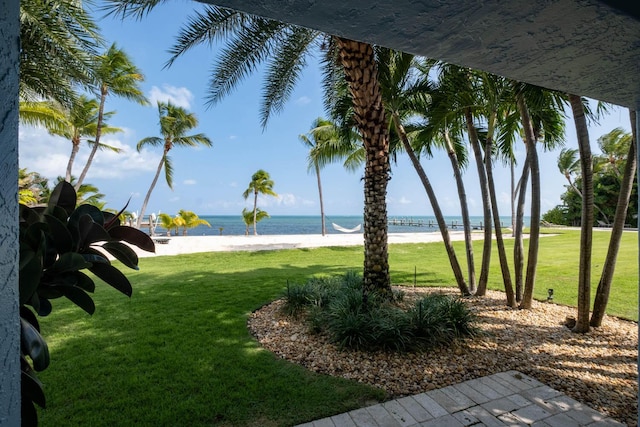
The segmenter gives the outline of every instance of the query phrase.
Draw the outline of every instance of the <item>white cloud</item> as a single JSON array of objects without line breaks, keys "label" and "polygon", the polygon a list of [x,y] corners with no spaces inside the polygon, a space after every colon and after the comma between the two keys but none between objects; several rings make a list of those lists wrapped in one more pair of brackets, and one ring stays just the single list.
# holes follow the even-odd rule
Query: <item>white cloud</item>
[{"label": "white cloud", "polygon": [[[31,127],[21,127],[19,133],[19,159],[20,167],[35,171],[50,179],[54,179],[65,174],[71,148],[71,143],[63,138],[51,136],[43,128]],[[97,151],[87,176],[89,182],[94,178],[114,178],[123,179],[156,170],[160,158],[160,154],[144,150],[139,154],[134,147],[127,145],[117,138],[112,137],[102,139],[102,142],[120,149],[120,154],[109,151]],[[79,176],[88,158],[90,151],[88,145],[82,144],[73,165],[73,176]]]},{"label": "white cloud", "polygon": [[295,195],[288,193],[284,193],[286,194],[279,194],[277,198],[277,203],[278,205],[291,206],[295,206],[297,201],[297,199]]},{"label": "white cloud", "polygon": [[155,105],[158,102],[166,102],[170,101],[174,105],[188,109],[191,107],[191,103],[193,100],[193,94],[185,87],[177,87],[166,84],[163,84],[162,89],[158,88],[157,86],[153,86],[150,92],[149,96],[151,103]]},{"label": "white cloud", "polygon": [[167,200],[172,203],[175,202],[179,201],[181,197],[175,196],[172,197]]},{"label": "white cloud", "polygon": [[236,135],[230,135],[228,139],[230,140],[234,140],[238,138],[237,137]]},{"label": "white cloud", "polygon": [[184,186],[185,185],[193,185],[197,184],[197,181],[193,179],[187,179],[183,181]]},{"label": "white cloud", "polygon": [[295,100],[295,104],[301,106],[311,103],[311,99],[310,98],[306,96],[303,96]]},{"label": "white cloud", "polygon": [[403,196],[399,199],[398,203],[404,205],[412,204],[413,202],[405,197]]},{"label": "white cloud", "polygon": [[228,185],[232,188],[236,188],[238,187],[238,183],[234,181],[232,182]]}]

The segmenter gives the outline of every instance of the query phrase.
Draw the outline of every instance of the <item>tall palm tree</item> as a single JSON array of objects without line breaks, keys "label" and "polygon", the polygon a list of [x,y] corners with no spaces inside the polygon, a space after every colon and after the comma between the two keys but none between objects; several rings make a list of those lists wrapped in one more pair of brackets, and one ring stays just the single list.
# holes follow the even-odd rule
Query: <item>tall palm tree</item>
[{"label": "tall palm tree", "polygon": [[574,119],[580,155],[582,182],[582,205],[580,251],[578,290],[578,306],[576,322],[573,332],[585,333],[589,331],[591,265],[592,251],[593,215],[594,208],[593,175],[593,163],[587,124],[582,97],[577,95],[569,94],[569,99]]},{"label": "tall palm tree", "polygon": [[615,171],[618,176],[621,176],[622,174],[617,165],[626,159],[628,148],[632,138],[631,134],[626,132],[621,128],[619,127],[606,134],[598,138],[597,142],[600,149],[607,160],[607,164]]},{"label": "tall palm tree", "polygon": [[[170,64],[179,56],[198,44],[216,44],[223,40],[227,43],[214,63],[208,98],[211,103],[216,103],[238,86],[242,79],[255,72],[260,64],[266,64],[266,79],[262,97],[261,120],[264,127],[272,113],[280,111],[287,101],[307,62],[308,57],[319,48],[326,48],[323,63],[325,77],[335,75],[329,71],[341,66],[352,96],[357,128],[361,134],[366,154],[364,181],[365,203],[364,220],[365,259],[363,276],[364,292],[377,291],[391,296],[388,259],[386,194],[389,177],[389,145],[387,124],[380,94],[373,46],[369,44],[332,36],[313,30],[215,6],[207,6],[203,12],[197,12],[181,31],[171,53]],[[160,2],[153,0],[118,0],[109,5],[110,12],[124,16],[143,16]],[[324,88],[334,88],[329,82]]]},{"label": "tall palm tree", "polygon": [[140,227],[146,208],[152,192],[156,184],[161,171],[164,166],[165,172],[165,177],[169,188],[173,189],[173,167],[168,152],[175,147],[194,147],[201,145],[208,147],[212,147],[212,142],[208,137],[201,133],[190,135],[185,135],[199,124],[195,114],[187,112],[184,108],[174,105],[170,102],[158,102],[158,107],[160,130],[161,137],[147,137],[139,141],[137,145],[138,152],[145,146],[163,146],[163,152],[153,180],[143,202],[140,213],[138,218],[137,227]]},{"label": "tall palm tree", "polygon": [[[463,295],[470,295],[474,289],[470,289],[475,283],[473,256],[470,227],[467,214],[465,221],[466,227],[467,258],[469,271],[469,286],[466,282],[455,253],[437,197],[428,177],[418,158],[411,144],[404,124],[410,118],[418,114],[425,114],[430,107],[430,94],[432,86],[428,78],[428,73],[418,74],[413,55],[382,48],[377,48],[377,59],[380,72],[379,80],[384,104],[390,118],[390,123],[400,140],[405,151],[409,157],[424,187],[435,215],[458,287]],[[456,173],[457,182],[460,196],[464,194],[461,176]],[[451,142],[446,133],[444,139],[451,146]],[[429,132],[425,132],[426,138],[429,139]],[[460,172],[458,168],[454,167],[454,172]]]},{"label": "tall palm tree", "polygon": [[254,195],[253,220],[253,225],[254,235],[257,235],[258,210],[257,205],[257,199],[259,194],[262,194],[277,197],[277,193],[273,191],[274,182],[270,177],[269,173],[261,169],[253,174],[247,189],[244,191],[243,196],[245,200],[252,194]]},{"label": "tall palm tree", "polygon": [[128,99],[136,102],[142,105],[147,105],[148,101],[141,91],[139,84],[144,80],[144,76],[134,64],[126,53],[117,47],[114,42],[104,54],[95,56],[94,61],[94,66],[95,78],[97,82],[100,102],[98,112],[98,116],[94,144],[87,161],[78,179],[76,187],[80,186],[84,180],[94,157],[100,145],[100,140],[103,129],[104,115],[104,108],[106,99],[109,94]]},{"label": "tall palm tree", "polygon": [[59,0],[54,3],[35,0],[21,0],[20,5],[20,99],[28,101],[33,101],[45,99],[54,100],[68,107],[75,97],[74,88],[79,85],[88,89],[93,83],[91,56],[97,52],[102,42],[98,26],[87,9],[78,0]]},{"label": "tall palm tree", "polygon": [[630,109],[630,118],[632,133],[630,138],[625,138],[629,146],[623,176],[621,182],[609,245],[599,283],[597,287],[590,323],[591,326],[596,327],[601,326],[605,313],[616,263],[630,197],[632,192],[637,160],[636,155],[637,146],[636,123],[637,118],[636,111]]},{"label": "tall palm tree", "polygon": [[[60,136],[69,139],[72,145],[71,152],[66,169],[65,180],[70,183],[72,172],[73,164],[80,147],[81,142],[84,138],[91,147],[95,142],[88,137],[95,137],[97,128],[99,104],[97,100],[88,98],[85,94],[73,99],[70,109],[63,108],[60,104],[48,101],[31,102],[21,101],[20,106],[20,119],[22,123],[33,125],[43,125],[50,134]],[[110,126],[103,121],[102,134],[111,134],[123,131],[119,128]],[[121,149],[99,142],[98,149],[107,149],[119,153]],[[115,112],[103,112],[103,120],[107,120],[113,116]]]},{"label": "tall palm tree", "polygon": [[305,135],[300,135],[299,138],[304,145],[309,148],[308,163],[308,171],[313,170],[316,175],[318,188],[321,217],[321,232],[323,236],[326,235],[325,217],[320,172],[320,168],[319,153],[323,147],[331,144],[335,144],[339,138],[339,134],[335,124],[328,120],[320,118],[317,118],[313,123],[310,131]]}]

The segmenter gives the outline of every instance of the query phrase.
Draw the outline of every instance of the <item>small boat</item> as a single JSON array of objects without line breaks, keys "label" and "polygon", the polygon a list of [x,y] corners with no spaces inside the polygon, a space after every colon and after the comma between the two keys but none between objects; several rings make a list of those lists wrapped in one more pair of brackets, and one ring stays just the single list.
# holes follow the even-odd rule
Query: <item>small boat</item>
[{"label": "small boat", "polygon": [[346,233],[351,233],[356,232],[361,230],[361,224],[358,224],[356,227],[352,228],[345,228],[335,223],[332,223],[333,228],[338,231]]}]

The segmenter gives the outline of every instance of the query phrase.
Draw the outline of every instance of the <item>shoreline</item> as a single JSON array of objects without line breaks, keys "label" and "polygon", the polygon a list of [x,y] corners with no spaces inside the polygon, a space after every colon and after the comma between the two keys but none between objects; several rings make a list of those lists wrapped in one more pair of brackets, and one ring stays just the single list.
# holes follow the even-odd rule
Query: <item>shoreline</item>
[{"label": "shoreline", "polygon": [[[143,251],[136,247],[131,246],[140,258],[146,257],[167,256],[192,253],[271,250],[309,248],[340,246],[356,246],[364,244],[364,236],[361,232],[357,234],[328,234],[324,236],[319,234],[289,235],[209,236],[153,236],[156,252],[152,253]],[[388,233],[388,244],[407,243],[429,243],[443,241],[440,232],[422,232],[418,233]],[[450,231],[451,241],[465,240],[463,231]],[[477,237],[482,238],[481,234]]]}]

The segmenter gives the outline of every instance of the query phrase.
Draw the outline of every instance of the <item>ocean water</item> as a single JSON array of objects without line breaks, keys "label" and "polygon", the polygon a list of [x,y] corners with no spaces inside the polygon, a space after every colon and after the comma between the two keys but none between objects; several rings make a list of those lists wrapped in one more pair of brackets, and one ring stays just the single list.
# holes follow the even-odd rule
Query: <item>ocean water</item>
[{"label": "ocean water", "polygon": [[[264,219],[257,224],[257,232],[261,235],[321,234],[321,216],[274,216]],[[246,227],[240,215],[222,216],[201,215],[200,218],[208,221],[211,227],[202,225],[188,230],[187,234],[193,236],[204,235],[244,235]],[[436,220],[434,216],[389,216],[389,233],[413,233],[438,231]],[[327,234],[342,234],[332,227],[332,222],[348,229],[354,228],[363,222],[363,216],[325,216]],[[445,221],[451,230],[462,230],[462,219],[458,216],[447,216]],[[482,225],[482,217],[474,216],[470,218],[473,228]],[[501,217],[503,226],[510,227],[511,217]],[[165,234],[167,230],[158,227],[155,234]],[[420,226],[406,225],[407,223],[420,224]],[[528,226],[528,218],[525,218],[525,225]],[[250,226],[249,234],[253,234],[253,230]],[[363,233],[362,227],[357,233]],[[401,221],[404,225],[399,225]]]}]

